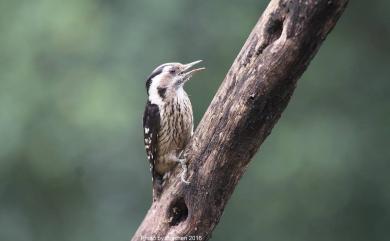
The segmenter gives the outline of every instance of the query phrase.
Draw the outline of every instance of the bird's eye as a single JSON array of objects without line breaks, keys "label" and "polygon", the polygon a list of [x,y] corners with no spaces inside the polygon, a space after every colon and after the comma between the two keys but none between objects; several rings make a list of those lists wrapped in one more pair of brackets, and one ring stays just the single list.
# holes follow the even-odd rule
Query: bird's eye
[{"label": "bird's eye", "polygon": [[175,74],[176,72],[176,70],[174,69],[170,69],[169,72],[171,74]]}]

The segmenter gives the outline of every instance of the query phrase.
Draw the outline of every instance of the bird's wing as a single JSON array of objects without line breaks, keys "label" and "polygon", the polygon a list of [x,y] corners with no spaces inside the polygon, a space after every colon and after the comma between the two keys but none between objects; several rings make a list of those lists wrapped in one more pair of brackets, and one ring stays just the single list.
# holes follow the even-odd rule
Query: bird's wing
[{"label": "bird's wing", "polygon": [[156,177],[155,166],[158,155],[157,151],[158,141],[158,134],[160,127],[160,114],[158,106],[148,101],[146,105],[143,118],[144,136],[144,141],[147,157],[149,161],[150,165],[150,170],[152,174],[153,182]]}]

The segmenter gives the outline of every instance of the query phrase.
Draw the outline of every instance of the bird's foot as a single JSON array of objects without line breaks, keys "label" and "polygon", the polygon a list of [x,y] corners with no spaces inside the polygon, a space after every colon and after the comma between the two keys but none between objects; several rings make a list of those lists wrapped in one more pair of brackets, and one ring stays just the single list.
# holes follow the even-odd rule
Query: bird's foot
[{"label": "bird's foot", "polygon": [[[178,161],[181,165],[182,170],[181,177],[181,181],[187,184],[190,184],[190,182],[186,180],[187,172],[188,171],[187,166],[187,160],[185,154],[184,156],[182,151],[179,156]],[[181,157],[185,156],[184,157],[184,158]]]}]

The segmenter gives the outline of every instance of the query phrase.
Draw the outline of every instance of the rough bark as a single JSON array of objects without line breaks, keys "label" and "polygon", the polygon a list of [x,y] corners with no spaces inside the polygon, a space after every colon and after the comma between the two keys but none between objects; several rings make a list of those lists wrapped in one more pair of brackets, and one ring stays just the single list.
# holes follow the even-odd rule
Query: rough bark
[{"label": "rough bark", "polygon": [[272,0],[257,23],[230,69],[198,127],[186,151],[189,164],[189,186],[181,182],[179,176],[180,168],[177,168],[165,187],[160,199],[153,203],[142,223],[131,240],[172,240],[172,238],[184,238],[181,240],[208,240],[213,230],[219,221],[226,204],[251,159],[270,132],[288,103],[296,85],[297,80],[302,74],[317,51],[320,45],[336,23],[346,6],[349,0]]}]

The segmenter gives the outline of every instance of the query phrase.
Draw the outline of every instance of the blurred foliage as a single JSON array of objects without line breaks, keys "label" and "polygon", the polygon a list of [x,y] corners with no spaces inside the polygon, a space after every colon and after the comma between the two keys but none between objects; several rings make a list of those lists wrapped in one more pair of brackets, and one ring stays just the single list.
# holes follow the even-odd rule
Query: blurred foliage
[{"label": "blurred foliage", "polygon": [[[0,6],[0,241],[128,240],[139,225],[151,201],[151,180],[142,141],[141,119],[146,97],[144,86],[146,77],[156,65],[171,61],[187,62],[202,58],[208,70],[196,77],[187,85],[195,110],[196,123],[200,120],[220,83],[267,2],[250,0],[236,1],[182,1],[67,0],[2,1]],[[390,36],[389,1],[371,1],[353,0],[333,32],[327,39],[300,81],[288,108],[251,164],[228,204],[224,215],[211,240],[283,240],[382,241],[390,238],[390,178],[389,174],[390,142],[389,48]]]}]

